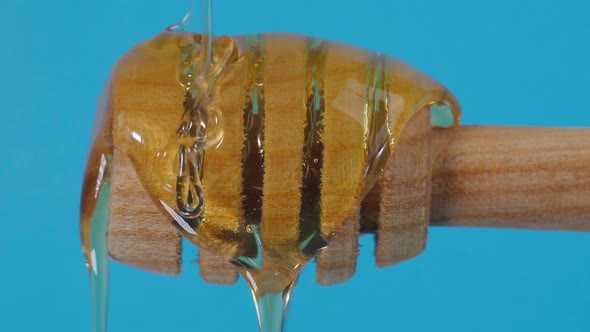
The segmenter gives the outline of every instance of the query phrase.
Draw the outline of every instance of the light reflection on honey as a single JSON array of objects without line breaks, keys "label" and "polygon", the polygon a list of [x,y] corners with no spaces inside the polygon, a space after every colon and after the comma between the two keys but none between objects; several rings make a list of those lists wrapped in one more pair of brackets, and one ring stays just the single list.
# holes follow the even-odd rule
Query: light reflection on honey
[{"label": "light reflection on honey", "polygon": [[[283,315],[291,289],[304,265],[324,248],[341,225],[358,207],[363,198],[380,176],[407,122],[418,111],[431,104],[452,115],[456,124],[459,118],[459,107],[453,96],[438,83],[397,60],[350,46],[297,35],[273,34],[217,38],[212,41],[210,66],[204,75],[200,66],[202,54],[202,36],[186,32],[167,31],[137,46],[121,59],[114,69],[100,123],[88,160],[82,197],[81,226],[83,249],[92,276],[109,271],[97,271],[96,247],[107,240],[108,214],[97,209],[98,205],[108,207],[109,194],[101,205],[99,198],[109,180],[109,161],[115,148],[128,156],[145,189],[162,210],[170,215],[179,231],[193,243],[234,263],[251,287],[260,317],[275,323],[261,322],[261,330],[269,330],[283,325],[282,318],[268,318],[268,312]],[[106,319],[106,296],[97,296],[100,315]],[[108,254],[104,245],[98,259],[103,262]],[[102,229],[100,236],[93,234],[95,229]]]}]

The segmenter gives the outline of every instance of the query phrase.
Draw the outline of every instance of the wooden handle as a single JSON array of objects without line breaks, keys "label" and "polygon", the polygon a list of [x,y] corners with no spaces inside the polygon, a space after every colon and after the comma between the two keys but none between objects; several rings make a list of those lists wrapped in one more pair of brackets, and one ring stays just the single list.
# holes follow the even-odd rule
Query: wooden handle
[{"label": "wooden handle", "polygon": [[431,223],[435,225],[454,226],[584,231],[590,231],[590,128],[487,127],[477,126],[464,126],[451,130],[433,130],[433,170]]},{"label": "wooden handle", "polygon": [[[590,229],[590,129],[564,128],[494,127],[466,126],[456,128],[430,130],[429,112],[417,113],[409,123],[380,183],[380,195],[371,192],[360,208],[359,214],[344,225],[339,236],[318,258],[318,281],[323,284],[333,284],[345,281],[355,273],[359,231],[377,233],[376,256],[378,266],[387,266],[413,257],[421,252],[425,246],[428,221],[433,225],[449,226],[488,227],[583,231]],[[175,274],[180,272],[180,238],[173,228],[162,227],[162,220],[170,219],[149,203],[149,198],[139,183],[131,162],[122,153],[115,151],[113,175],[113,205],[110,230],[110,250],[114,257],[129,264],[160,273]],[[226,284],[236,282],[235,272],[213,255],[200,255],[201,276],[210,282]]]}]

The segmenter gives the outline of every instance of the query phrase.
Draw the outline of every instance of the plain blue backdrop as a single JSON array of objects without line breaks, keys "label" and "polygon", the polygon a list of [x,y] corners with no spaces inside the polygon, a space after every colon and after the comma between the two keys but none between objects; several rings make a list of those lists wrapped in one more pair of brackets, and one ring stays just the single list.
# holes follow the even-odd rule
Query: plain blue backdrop
[{"label": "plain blue backdrop", "polygon": [[[113,64],[126,50],[178,20],[186,7],[185,0],[20,1],[0,0],[0,107],[0,297],[0,331],[91,331],[90,301],[87,276],[79,244],[78,200],[96,100]],[[497,0],[493,1],[449,0],[357,0],[353,1],[303,0],[291,1],[263,0],[244,1],[214,0],[214,28],[217,35],[267,31],[296,32],[346,42],[402,58],[444,83],[458,96],[464,108],[464,124],[590,126],[590,1]],[[313,266],[307,269],[295,290],[288,323],[289,331],[590,331],[590,234],[577,233],[433,228],[426,252],[414,260],[384,270],[373,267],[372,238],[363,238],[358,271],[353,280],[341,286],[321,287],[313,283]],[[116,263],[112,264],[111,331],[257,331],[253,304],[243,281],[232,287],[211,286],[198,279],[198,265],[188,262],[182,276],[175,278],[153,275]],[[183,258],[192,261],[197,249],[187,249]]]}]

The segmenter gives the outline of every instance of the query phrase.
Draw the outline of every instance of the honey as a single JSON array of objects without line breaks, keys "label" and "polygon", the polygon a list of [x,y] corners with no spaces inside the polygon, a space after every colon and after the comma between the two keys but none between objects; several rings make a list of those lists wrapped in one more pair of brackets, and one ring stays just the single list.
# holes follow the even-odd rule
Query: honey
[{"label": "honey", "polygon": [[[442,115],[440,124],[449,125],[459,121],[459,107],[453,96],[438,83],[398,60],[343,44],[298,35],[270,34],[213,38],[176,29],[170,29],[132,49],[116,66],[109,82],[98,130],[90,155],[84,182],[81,226],[83,247],[92,281],[101,285],[95,298],[97,321],[106,320],[106,289],[108,285],[107,242],[110,162],[114,149],[124,152],[132,162],[144,188],[159,207],[169,215],[173,225],[192,243],[233,263],[249,284],[257,306],[261,331],[281,331],[290,292],[302,267],[330,243],[342,223],[358,210],[360,203],[381,176],[405,125],[414,114],[430,105]],[[107,326],[101,323],[96,331],[105,331]]]}]

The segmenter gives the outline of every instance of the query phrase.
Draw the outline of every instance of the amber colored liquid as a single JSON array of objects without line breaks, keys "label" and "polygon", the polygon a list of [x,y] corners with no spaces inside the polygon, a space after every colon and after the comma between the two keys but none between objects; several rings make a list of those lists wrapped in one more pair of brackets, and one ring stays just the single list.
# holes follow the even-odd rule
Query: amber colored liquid
[{"label": "amber colored liquid", "polygon": [[[137,94],[118,97],[121,104],[105,113],[102,128],[88,165],[81,225],[84,251],[90,263],[94,242],[88,234],[96,221],[91,216],[97,214],[96,187],[100,166],[98,157],[116,148],[129,155],[147,192],[169,213],[174,225],[191,242],[232,262],[249,283],[257,308],[261,331],[281,331],[290,292],[302,268],[328,244],[342,222],[355,211],[381,175],[404,125],[415,111],[436,103],[440,107],[458,107],[443,88],[410,69],[394,67],[399,64],[390,58],[311,38],[288,35],[280,38],[257,35],[237,38],[223,37],[212,41],[210,64],[205,74],[199,65],[202,57],[200,36],[186,33],[167,32],[133,49],[120,63],[113,75],[113,90]],[[349,77],[335,66],[346,59],[350,53]],[[158,86],[157,95],[142,92],[148,84]],[[284,80],[275,78],[278,69],[286,75]]]}]

